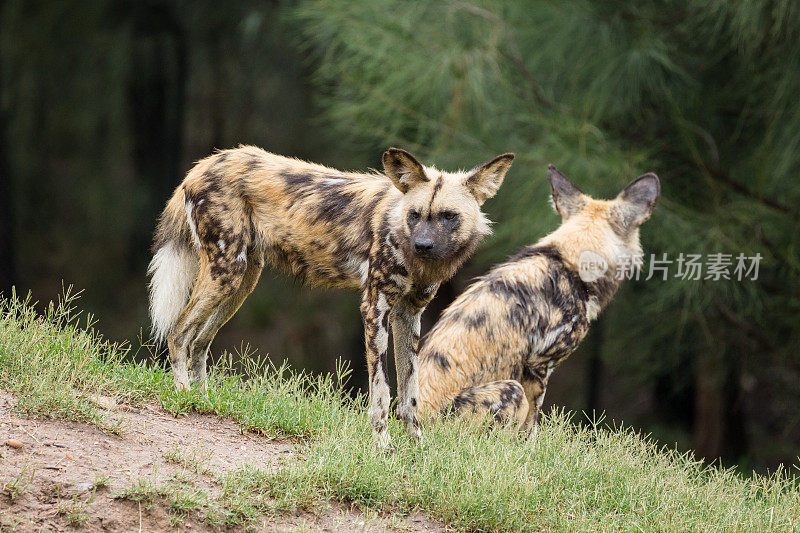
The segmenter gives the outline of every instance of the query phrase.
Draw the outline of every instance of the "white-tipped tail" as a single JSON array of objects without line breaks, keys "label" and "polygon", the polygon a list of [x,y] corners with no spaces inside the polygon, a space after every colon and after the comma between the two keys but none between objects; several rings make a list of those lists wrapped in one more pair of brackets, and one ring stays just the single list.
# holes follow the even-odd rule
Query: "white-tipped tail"
[{"label": "white-tipped tail", "polygon": [[173,242],[167,242],[156,252],[148,267],[148,274],[151,278],[149,286],[150,294],[150,312],[152,323],[152,332],[158,342],[163,341],[172,330],[181,312],[186,304],[198,267],[198,258],[190,247],[183,247]]}]

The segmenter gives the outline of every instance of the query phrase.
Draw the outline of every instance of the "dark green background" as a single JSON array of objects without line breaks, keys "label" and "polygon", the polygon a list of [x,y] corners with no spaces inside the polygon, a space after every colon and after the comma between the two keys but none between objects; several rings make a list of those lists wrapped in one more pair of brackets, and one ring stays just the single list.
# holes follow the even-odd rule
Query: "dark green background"
[{"label": "dark green background", "polygon": [[[559,221],[547,203],[546,163],[555,163],[588,194],[611,197],[635,176],[653,170],[661,177],[664,193],[654,216],[642,229],[647,253],[728,253],[764,256],[758,281],[640,281],[627,284],[577,353],[554,375],[546,402],[577,411],[604,411],[608,420],[635,426],[669,444],[748,469],[795,463],[800,452],[800,294],[798,290],[800,199],[800,9],[795,1],[735,2],[722,1],[562,2],[558,1],[398,2],[379,0],[283,2],[137,1],[116,0],[40,2],[4,0],[0,6],[0,284],[5,292],[13,284],[42,302],[59,296],[63,282],[84,290],[80,306],[97,316],[99,329],[112,339],[138,343],[139,332],[148,328],[145,273],[156,216],[192,162],[217,149],[244,143],[342,168],[379,167],[381,150],[394,144],[444,168],[469,167],[504,151],[518,154],[500,194],[486,205],[497,230],[427,311],[427,324],[475,275],[556,227]],[[337,356],[352,361],[354,387],[363,384],[363,347],[356,293],[306,289],[282,276],[266,272],[258,289],[214,343],[214,356],[247,343],[261,354],[315,371],[333,370]]]}]

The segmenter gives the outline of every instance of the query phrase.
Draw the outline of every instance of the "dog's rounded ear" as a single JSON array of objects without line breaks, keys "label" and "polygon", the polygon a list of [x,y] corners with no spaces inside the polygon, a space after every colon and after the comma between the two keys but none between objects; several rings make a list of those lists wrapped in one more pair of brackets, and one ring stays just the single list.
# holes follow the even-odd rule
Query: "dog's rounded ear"
[{"label": "dog's rounded ear", "polygon": [[501,185],[506,174],[515,156],[513,153],[504,153],[470,170],[466,179],[465,184],[481,206],[488,199],[494,196]]},{"label": "dog's rounded ear", "polygon": [[585,203],[585,198],[581,191],[553,165],[549,163],[548,168],[548,179],[551,185],[552,195],[552,203],[557,213],[565,220],[581,210]]},{"label": "dog's rounded ear", "polygon": [[655,206],[660,195],[660,182],[657,176],[653,173],[647,173],[632,181],[618,196],[616,200],[619,204],[619,210],[623,226],[628,230],[632,229],[639,226],[649,218]]},{"label": "dog's rounded ear", "polygon": [[429,179],[426,175],[423,167],[416,158],[406,151],[398,148],[390,148],[384,152],[382,159],[385,173],[399,190],[404,193],[415,185],[429,181]]}]

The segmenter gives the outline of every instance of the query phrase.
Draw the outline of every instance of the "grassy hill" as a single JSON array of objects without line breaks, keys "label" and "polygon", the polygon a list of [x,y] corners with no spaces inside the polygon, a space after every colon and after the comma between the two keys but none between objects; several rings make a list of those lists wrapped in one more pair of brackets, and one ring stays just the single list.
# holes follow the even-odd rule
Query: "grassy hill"
[{"label": "grassy hill", "polygon": [[[401,516],[419,511],[456,529],[482,531],[596,530],[731,531],[800,530],[800,493],[796,480],[785,472],[747,478],[728,470],[705,466],[693,458],[659,446],[631,430],[571,423],[571,414],[557,411],[546,416],[536,440],[522,439],[510,430],[481,428],[451,421],[426,428],[423,446],[412,445],[394,420],[391,427],[397,453],[386,455],[375,451],[362,397],[353,401],[342,392],[343,376],[312,376],[255,362],[243,376],[218,367],[211,374],[208,394],[176,392],[165,367],[133,361],[130,349],[105,342],[87,320],[81,320],[70,307],[74,299],[68,297],[60,304],[52,304],[40,315],[26,301],[0,300],[0,388],[14,395],[16,411],[30,417],[43,417],[86,422],[113,434],[126,431],[92,401],[98,394],[129,406],[157,405],[176,415],[189,412],[212,413],[235,420],[245,430],[270,438],[292,438],[300,444],[299,461],[280,468],[262,469],[256,464],[227,477],[225,498],[196,504],[188,511],[212,526],[244,524],[256,513],[283,513],[311,509],[321,502],[338,501]],[[0,473],[0,486],[8,493],[14,482]],[[130,487],[126,496],[136,498],[136,486]],[[281,504],[264,507],[265,497]]]}]

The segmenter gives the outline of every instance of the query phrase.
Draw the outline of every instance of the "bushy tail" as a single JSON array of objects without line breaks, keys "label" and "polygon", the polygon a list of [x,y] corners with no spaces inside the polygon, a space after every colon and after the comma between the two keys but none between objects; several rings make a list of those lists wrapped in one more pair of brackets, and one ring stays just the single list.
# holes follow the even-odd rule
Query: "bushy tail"
[{"label": "bushy tail", "polygon": [[184,207],[183,192],[179,189],[167,205],[161,217],[156,234],[153,258],[148,266],[150,301],[150,312],[153,334],[157,342],[161,342],[171,333],[180,314],[187,302],[198,267],[198,255],[192,244],[190,228]]}]

